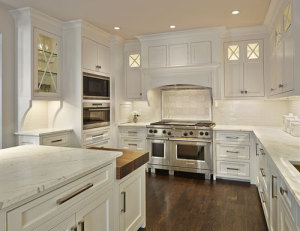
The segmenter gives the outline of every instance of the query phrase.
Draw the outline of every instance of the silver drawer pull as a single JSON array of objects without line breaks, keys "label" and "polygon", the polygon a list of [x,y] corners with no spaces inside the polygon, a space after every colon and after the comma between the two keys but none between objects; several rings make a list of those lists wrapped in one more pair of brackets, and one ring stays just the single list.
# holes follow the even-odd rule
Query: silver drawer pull
[{"label": "silver drawer pull", "polygon": [[284,194],[285,192],[288,196],[288,190],[281,187],[280,188],[280,192],[283,196]]},{"label": "silver drawer pull", "polygon": [[260,148],[260,151],[262,155],[265,155],[264,149]]},{"label": "silver drawer pull", "polygon": [[105,134],[98,134],[100,135],[96,135],[92,136],[92,139],[102,138],[104,135]]},{"label": "silver drawer pull", "polygon": [[226,136],[227,139],[239,139],[239,137],[233,136]]},{"label": "silver drawer pull", "polygon": [[266,175],[263,168],[260,168],[261,174],[264,178]]},{"label": "silver drawer pull", "polygon": [[132,143],[128,143],[129,146],[138,146],[138,144]]},{"label": "silver drawer pull", "polygon": [[128,133],[133,134],[137,134],[139,132],[135,131],[128,131]]},{"label": "silver drawer pull", "polygon": [[275,180],[277,180],[277,177],[272,175],[272,198],[277,198],[277,191],[275,186],[277,186],[275,184]]},{"label": "silver drawer pull", "polygon": [[59,140],[55,140],[51,141],[51,143],[55,143],[62,142],[64,140],[62,139],[57,139]]},{"label": "silver drawer pull", "polygon": [[262,190],[261,194],[262,202],[265,203],[266,201],[265,202],[264,192]]},{"label": "silver drawer pull", "polygon": [[227,170],[236,170],[237,171],[241,169],[237,168],[227,168]]},{"label": "silver drawer pull", "polygon": [[232,151],[228,150],[225,152],[230,153],[236,153],[236,154],[240,152],[236,151]]},{"label": "silver drawer pull", "polygon": [[60,205],[66,202],[72,198],[87,190],[92,187],[94,186],[92,185],[94,184],[90,183],[88,184],[68,195],[62,198],[57,200],[57,204]]},{"label": "silver drawer pull", "polygon": [[121,192],[121,193],[123,196],[123,209],[122,207],[121,212],[125,213],[126,211],[126,192]]},{"label": "silver drawer pull", "polygon": [[195,165],[195,163],[187,162],[186,165]]}]

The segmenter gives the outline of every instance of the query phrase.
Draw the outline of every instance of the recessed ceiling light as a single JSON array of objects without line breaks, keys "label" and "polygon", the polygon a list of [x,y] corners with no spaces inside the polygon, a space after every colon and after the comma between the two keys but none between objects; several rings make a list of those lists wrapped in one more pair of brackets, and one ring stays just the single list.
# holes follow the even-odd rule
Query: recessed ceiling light
[{"label": "recessed ceiling light", "polygon": [[236,15],[240,13],[238,10],[237,10],[231,12],[233,13],[231,14]]},{"label": "recessed ceiling light", "polygon": [[120,27],[116,26],[113,28],[116,30],[120,30]]},{"label": "recessed ceiling light", "polygon": [[175,25],[171,25],[170,27],[171,29],[175,29],[177,27]]}]

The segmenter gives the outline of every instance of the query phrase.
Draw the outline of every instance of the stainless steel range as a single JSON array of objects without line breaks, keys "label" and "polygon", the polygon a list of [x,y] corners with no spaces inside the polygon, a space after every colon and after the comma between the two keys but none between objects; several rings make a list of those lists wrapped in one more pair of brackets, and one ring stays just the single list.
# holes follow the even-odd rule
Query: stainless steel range
[{"label": "stainless steel range", "polygon": [[161,122],[151,123],[147,128],[147,146],[150,156],[150,160],[147,166],[153,171],[156,169],[168,169],[170,174],[174,174],[174,171],[194,172],[199,173],[205,173],[206,179],[210,179],[212,173],[213,165],[212,154],[213,128],[216,124],[209,122],[194,122],[172,121],[167,122],[162,120]]}]

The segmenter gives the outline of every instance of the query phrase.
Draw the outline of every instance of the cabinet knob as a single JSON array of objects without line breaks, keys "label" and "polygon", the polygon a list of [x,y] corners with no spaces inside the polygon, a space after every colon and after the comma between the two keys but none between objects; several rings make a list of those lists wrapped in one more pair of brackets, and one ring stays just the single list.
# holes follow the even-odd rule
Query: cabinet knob
[{"label": "cabinet knob", "polygon": [[142,93],[140,93],[140,96],[142,96]]},{"label": "cabinet knob", "polygon": [[283,88],[285,86],[283,84],[279,84],[278,86],[279,88]]},{"label": "cabinet knob", "polygon": [[246,89],[245,94],[247,94],[247,90]]},{"label": "cabinet knob", "polygon": [[100,65],[96,65],[96,69],[97,68],[101,69],[102,67]]},{"label": "cabinet knob", "polygon": [[280,191],[281,195],[284,195],[284,193],[288,194],[288,191],[287,190],[282,188],[283,187],[280,187]]},{"label": "cabinet knob", "polygon": [[270,91],[274,91],[276,89],[271,88]]},{"label": "cabinet knob", "polygon": [[241,94],[244,94],[244,91],[241,91]]}]

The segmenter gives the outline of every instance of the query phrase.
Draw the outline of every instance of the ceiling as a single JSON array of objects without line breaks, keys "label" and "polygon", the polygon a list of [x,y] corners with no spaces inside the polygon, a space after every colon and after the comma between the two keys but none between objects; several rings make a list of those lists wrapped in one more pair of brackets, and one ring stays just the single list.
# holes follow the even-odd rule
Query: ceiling
[{"label": "ceiling", "polygon": [[[2,2],[14,8],[24,7],[29,6],[37,9],[49,15],[65,21],[80,18],[85,20],[113,34],[119,35],[126,39],[134,38],[137,35],[150,34],[170,31],[169,25],[176,25],[176,30],[183,30],[203,27],[222,26],[226,26],[230,28],[245,26],[253,26],[262,24],[266,15],[271,0],[0,0]],[[240,10],[240,15],[234,15],[230,13],[234,10]],[[118,25],[122,30],[116,31],[112,28]]]}]

